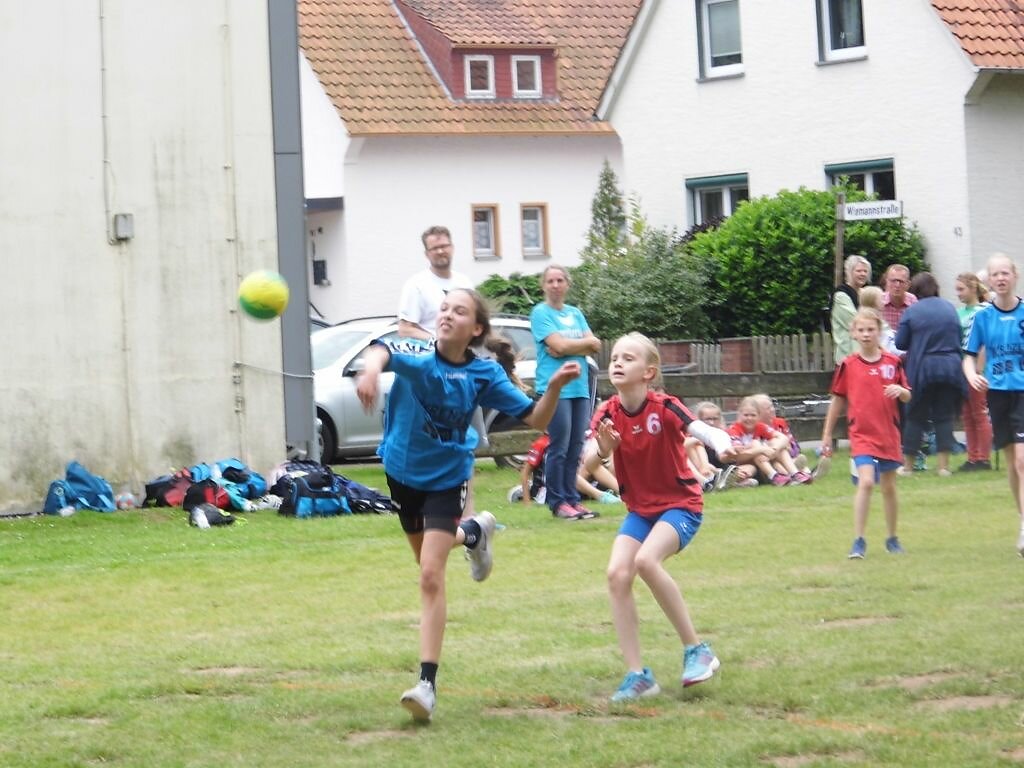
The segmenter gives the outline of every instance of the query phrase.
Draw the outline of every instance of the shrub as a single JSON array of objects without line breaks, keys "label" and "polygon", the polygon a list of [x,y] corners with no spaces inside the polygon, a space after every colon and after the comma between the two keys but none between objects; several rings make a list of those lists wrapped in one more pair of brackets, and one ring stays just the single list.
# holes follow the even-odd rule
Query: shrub
[{"label": "shrub", "polygon": [[492,310],[497,312],[528,315],[534,305],[543,300],[543,294],[540,288],[539,274],[526,275],[516,272],[506,278],[500,275],[493,274],[476,288],[484,296],[490,300]]},{"label": "shrub", "polygon": [[[714,229],[695,234],[683,247],[698,260],[710,264],[705,307],[719,337],[800,333],[819,329],[822,311],[833,289],[835,205],[838,191],[844,191],[849,201],[867,199],[865,194],[851,187],[820,191],[803,189],[795,192],[784,190],[772,197],[764,197],[742,203],[731,216]],[[890,263],[904,263],[914,272],[927,268],[923,241],[915,226],[898,219],[846,222],[845,233],[845,254],[860,253],[870,259],[876,280]]]},{"label": "shrub", "polygon": [[582,310],[595,334],[603,339],[611,339],[630,331],[639,331],[653,338],[703,338],[712,330],[702,306],[707,271],[701,258],[689,253],[677,243],[675,231],[650,227],[635,201],[628,219],[630,236],[627,242],[607,250],[586,248],[581,255],[581,265],[572,269],[573,285],[569,300]]}]

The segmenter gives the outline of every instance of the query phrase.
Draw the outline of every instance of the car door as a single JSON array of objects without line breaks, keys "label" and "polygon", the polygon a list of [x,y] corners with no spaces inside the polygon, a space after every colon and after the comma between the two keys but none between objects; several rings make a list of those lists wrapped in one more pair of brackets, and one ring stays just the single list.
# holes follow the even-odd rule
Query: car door
[{"label": "car door", "polygon": [[[345,395],[341,400],[340,424],[338,424],[338,449],[343,452],[350,452],[365,448],[369,454],[374,452],[381,441],[383,433],[383,411],[385,402],[394,380],[394,373],[385,371],[381,375],[379,381],[380,393],[376,407],[369,413],[364,410],[356,394],[356,375],[363,370],[365,354],[369,346],[364,346],[344,367],[342,378]],[[392,331],[380,337],[383,341],[391,341],[397,338],[397,331]]]}]

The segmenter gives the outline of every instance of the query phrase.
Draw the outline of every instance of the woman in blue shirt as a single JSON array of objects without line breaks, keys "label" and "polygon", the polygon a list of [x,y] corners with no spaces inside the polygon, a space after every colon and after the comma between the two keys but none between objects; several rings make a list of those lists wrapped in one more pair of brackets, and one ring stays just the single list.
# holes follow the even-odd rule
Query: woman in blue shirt
[{"label": "woman in blue shirt", "polygon": [[581,375],[561,390],[557,409],[548,428],[550,442],[545,461],[546,503],[557,518],[577,519],[597,516],[581,505],[581,498],[575,484],[582,447],[592,414],[586,355],[601,351],[601,342],[591,331],[582,312],[577,308],[563,302],[571,284],[569,275],[563,267],[551,264],[544,271],[540,280],[545,300],[534,307],[530,316],[532,332],[537,346],[536,392],[544,394],[549,385],[549,380],[563,362],[572,361],[580,365]]},{"label": "woman in blue shirt", "polygon": [[[499,410],[543,431],[554,413],[562,386],[579,376],[579,364],[567,361],[550,378],[547,391],[536,404],[508,378],[515,359],[508,341],[490,338],[490,318],[482,296],[468,288],[449,291],[439,310],[436,339],[428,342],[402,338],[388,345],[377,341],[365,354],[365,367],[356,387],[359,398],[367,412],[377,407],[380,373],[386,369],[396,374],[386,406],[384,439],[377,453],[382,457],[391,496],[399,507],[400,521],[420,568],[421,619],[420,624],[421,679],[402,696],[401,703],[419,721],[429,720],[436,704],[435,682],[446,621],[445,569],[450,550],[459,545],[467,546],[473,579],[481,581],[488,577],[493,563],[491,543],[497,522],[489,511],[460,523],[467,485],[471,476],[478,437],[470,422],[477,405]],[[485,343],[498,360],[477,357],[469,347]]]}]

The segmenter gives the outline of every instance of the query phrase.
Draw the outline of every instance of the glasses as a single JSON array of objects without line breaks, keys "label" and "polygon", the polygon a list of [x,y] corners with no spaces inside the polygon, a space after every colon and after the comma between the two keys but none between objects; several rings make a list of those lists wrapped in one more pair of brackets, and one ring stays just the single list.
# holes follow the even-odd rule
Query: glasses
[{"label": "glasses", "polygon": [[895,278],[891,277],[887,279],[889,283],[898,284],[909,284],[909,280],[904,279],[900,278]]}]

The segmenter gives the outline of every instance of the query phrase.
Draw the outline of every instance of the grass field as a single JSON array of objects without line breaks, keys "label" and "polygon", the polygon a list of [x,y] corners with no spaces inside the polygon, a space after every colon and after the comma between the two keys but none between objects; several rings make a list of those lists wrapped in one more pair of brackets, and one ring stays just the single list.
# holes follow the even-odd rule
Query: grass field
[{"label": "grass field", "polygon": [[[637,585],[644,655],[665,691],[639,706],[611,709],[606,701],[625,673],[610,620],[603,570],[623,507],[603,507],[596,521],[557,522],[541,507],[511,506],[504,496],[517,477],[481,461],[476,486],[478,508],[490,508],[508,527],[497,537],[495,569],[490,581],[476,585],[458,551],[449,564],[449,625],[438,683],[439,707],[430,726],[414,726],[397,699],[417,674],[418,574],[395,517],[365,516],[295,522],[264,511],[229,529],[190,530],[180,509],[0,521],[0,681],[0,767],[17,768],[60,766],[473,766],[962,766],[1024,765],[1024,563],[1014,550],[1017,526],[1004,473],[975,473],[940,479],[931,471],[900,479],[902,558],[885,554],[880,498],[873,505],[866,561],[849,561],[852,489],[839,456],[832,475],[810,487],[735,490],[708,496],[703,529],[684,555],[670,561],[700,631],[723,661],[716,679],[683,691],[679,644],[645,587]],[[380,467],[343,467],[342,473],[383,488]]]}]

